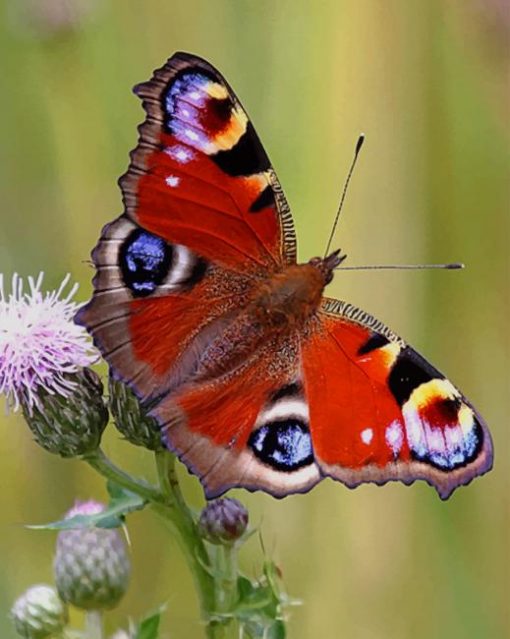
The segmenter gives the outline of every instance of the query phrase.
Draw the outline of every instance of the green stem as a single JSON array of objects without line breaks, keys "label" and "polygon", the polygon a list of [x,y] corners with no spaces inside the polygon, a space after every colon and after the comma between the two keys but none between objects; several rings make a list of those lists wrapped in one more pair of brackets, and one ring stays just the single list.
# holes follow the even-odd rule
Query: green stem
[{"label": "green stem", "polygon": [[[100,448],[82,458],[103,476],[147,500],[151,507],[171,530],[182,550],[189,568],[193,576],[199,598],[202,616],[206,624],[206,634],[209,639],[220,639],[224,637],[225,626],[222,622],[215,619],[216,607],[218,596],[216,590],[218,586],[211,569],[211,561],[205,545],[199,533],[195,520],[182,495],[175,468],[175,456],[167,451],[159,451],[155,453],[159,482],[159,488],[139,479],[133,477],[115,465]],[[91,635],[91,639],[102,639],[101,635]]]},{"label": "green stem", "polygon": [[176,534],[177,541],[182,549],[198,590],[202,614],[207,624],[208,637],[212,639],[221,636],[214,632],[214,624],[210,620],[215,610],[215,582],[209,571],[210,559],[203,541],[199,534],[195,520],[182,495],[175,468],[175,457],[167,451],[160,451],[155,453],[160,486],[165,499],[164,507],[157,503],[152,505],[155,511]]},{"label": "green stem", "polygon": [[86,639],[103,639],[104,634],[103,631],[103,625],[102,612],[97,610],[86,611],[85,620],[85,635]]},{"label": "green stem", "polygon": [[216,608],[219,613],[230,613],[235,606],[238,596],[237,579],[238,575],[237,556],[237,549],[235,545],[217,545],[215,549],[214,557],[216,581]]},{"label": "green stem", "polygon": [[84,456],[83,459],[98,472],[108,479],[144,498],[150,502],[163,503],[164,499],[159,490],[147,482],[139,479],[136,479],[119,468],[108,458],[99,447],[97,450]]}]

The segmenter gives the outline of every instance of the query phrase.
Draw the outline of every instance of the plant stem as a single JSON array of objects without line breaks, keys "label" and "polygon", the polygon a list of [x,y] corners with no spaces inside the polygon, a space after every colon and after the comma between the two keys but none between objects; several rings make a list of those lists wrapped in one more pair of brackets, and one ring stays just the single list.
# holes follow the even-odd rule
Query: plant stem
[{"label": "plant stem", "polygon": [[215,547],[214,558],[215,575],[217,584],[216,591],[216,608],[219,613],[227,613],[231,612],[237,600],[238,596],[237,578],[238,574],[237,557],[237,549],[235,545],[219,545]]},{"label": "plant stem", "polygon": [[102,612],[98,610],[92,610],[86,612],[85,619],[85,635],[86,639],[103,639],[103,625]]},{"label": "plant stem", "polygon": [[98,472],[108,479],[129,490],[151,502],[163,503],[164,499],[159,490],[147,482],[133,477],[116,466],[105,454],[99,447],[97,450],[84,456],[83,459]]},{"label": "plant stem", "polygon": [[212,639],[221,636],[215,630],[216,624],[210,620],[215,611],[216,598],[215,591],[215,582],[210,570],[210,559],[206,548],[197,528],[195,520],[182,495],[175,468],[175,457],[167,451],[161,451],[155,453],[159,479],[162,492],[165,498],[165,505],[153,504],[153,508],[164,520],[176,534],[176,538],[183,552],[194,579],[199,596],[202,614],[207,624],[208,637]]},{"label": "plant stem", "polygon": [[[216,618],[217,602],[223,602],[222,608],[227,604],[225,597],[217,592],[217,587],[222,587],[214,576],[208,551],[199,533],[195,520],[182,495],[175,468],[175,456],[167,451],[159,451],[155,453],[159,482],[159,488],[139,479],[133,477],[115,465],[100,448],[82,458],[103,476],[147,500],[151,507],[171,530],[182,550],[193,577],[198,594],[202,615],[206,625],[206,636],[210,639],[223,639],[225,630],[224,622]],[[94,629],[90,616],[96,613],[87,613],[87,639],[102,639],[102,634],[97,634],[97,627],[102,631],[101,626],[95,626],[96,634],[90,634]]]}]

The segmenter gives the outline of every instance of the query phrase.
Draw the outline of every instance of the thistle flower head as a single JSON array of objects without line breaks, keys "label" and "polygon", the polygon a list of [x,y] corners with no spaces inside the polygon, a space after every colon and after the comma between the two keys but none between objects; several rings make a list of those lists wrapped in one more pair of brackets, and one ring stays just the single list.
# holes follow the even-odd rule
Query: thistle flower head
[{"label": "thistle flower head", "polygon": [[[115,607],[123,596],[129,584],[131,566],[127,548],[121,533],[116,529],[107,529],[92,527],[79,527],[73,529],[60,531],[58,535],[54,565],[56,584],[61,599],[83,610],[101,610]],[[79,515],[92,515],[102,512],[105,506],[97,501],[78,502],[64,517],[69,518]]]},{"label": "thistle flower head", "polygon": [[62,602],[54,588],[48,585],[43,584],[32,586],[16,600],[11,610],[11,616],[18,634],[25,639],[46,639],[53,636],[60,635],[68,620],[67,606]]},{"label": "thistle flower head", "polygon": [[67,396],[74,388],[75,384],[68,376],[97,360],[97,355],[91,346],[86,331],[72,322],[79,305],[72,300],[77,290],[77,283],[65,294],[70,277],[66,276],[58,289],[42,293],[43,272],[36,279],[28,277],[28,291],[23,281],[16,273],[13,277],[10,294],[4,290],[4,277],[0,274],[0,392],[7,397],[7,406],[16,411],[22,402],[30,411],[34,406],[41,407],[37,391],[43,389],[51,395],[56,394]]},{"label": "thistle flower head", "polygon": [[248,513],[245,507],[238,500],[231,498],[219,498],[208,503],[201,512],[198,524],[199,531],[202,537],[213,544],[229,546],[239,540],[246,531],[248,523]]}]

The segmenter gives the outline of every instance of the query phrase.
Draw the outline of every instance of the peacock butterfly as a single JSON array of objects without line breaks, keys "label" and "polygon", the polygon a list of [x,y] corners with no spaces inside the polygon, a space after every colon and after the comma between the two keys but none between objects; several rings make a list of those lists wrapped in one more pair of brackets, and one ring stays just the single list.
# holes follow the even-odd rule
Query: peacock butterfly
[{"label": "peacock butterfly", "polygon": [[128,384],[160,424],[163,441],[200,479],[209,499],[233,487],[264,490],[277,497],[307,491],[327,475],[353,488],[363,482],[427,480],[445,500],[458,486],[491,469],[492,441],[483,419],[450,381],[378,320],[351,304],[322,296],[342,256],[336,253],[301,264],[296,263],[296,240],[290,210],[272,166],[243,107],[221,74],[207,62],[191,54],[177,53],[147,81],[134,88],[147,114],[127,172],[120,181],[126,211],[104,229],[92,256],[96,269],[93,297],[75,319],[89,330],[116,377]]}]

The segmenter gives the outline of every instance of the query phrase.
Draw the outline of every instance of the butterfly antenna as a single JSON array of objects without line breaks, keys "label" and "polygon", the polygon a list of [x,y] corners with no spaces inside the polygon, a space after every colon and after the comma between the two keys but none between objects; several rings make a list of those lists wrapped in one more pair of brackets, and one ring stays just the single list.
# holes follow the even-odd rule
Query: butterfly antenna
[{"label": "butterfly antenna", "polygon": [[332,228],[324,254],[324,258],[328,255],[330,248],[338,223],[347,191],[357,160],[360,151],[364,142],[365,137],[364,134],[360,134],[356,144],[354,156],[352,163],[345,182],[339,206],[334,221]]},{"label": "butterfly antenna", "polygon": [[388,265],[371,265],[351,266],[337,267],[333,270],[414,270],[437,269],[457,270],[465,267],[464,263],[447,263],[443,264],[421,264],[411,265],[407,264],[401,265],[392,264]]}]

